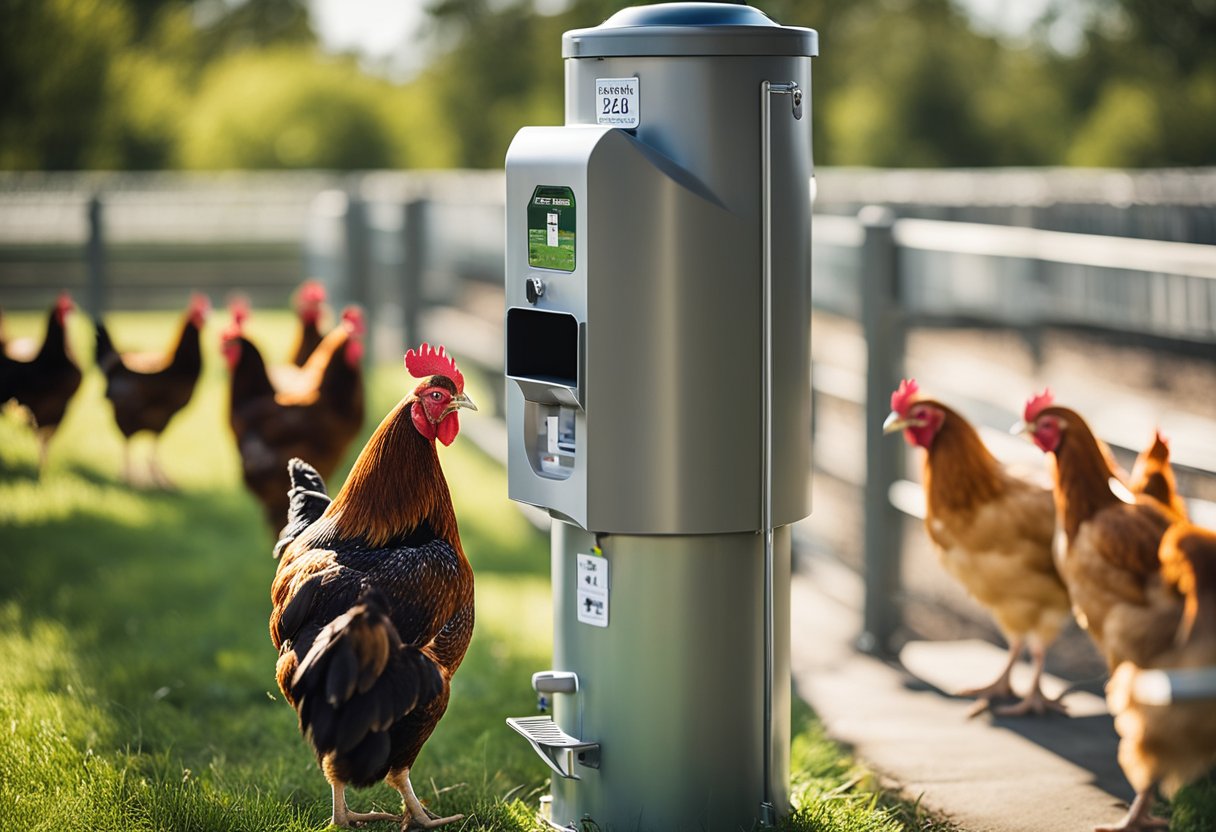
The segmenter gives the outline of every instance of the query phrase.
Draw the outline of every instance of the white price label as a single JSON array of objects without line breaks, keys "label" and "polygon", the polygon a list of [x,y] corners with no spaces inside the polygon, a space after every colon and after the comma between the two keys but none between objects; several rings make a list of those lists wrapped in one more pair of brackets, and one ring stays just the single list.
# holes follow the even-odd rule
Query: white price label
[{"label": "white price label", "polygon": [[596,115],[598,124],[623,128],[636,128],[640,125],[639,81],[638,77],[596,79]]},{"label": "white price label", "polygon": [[609,565],[606,558],[587,554],[577,554],[577,580],[576,597],[577,617],[580,622],[599,627],[608,627],[609,597]]}]

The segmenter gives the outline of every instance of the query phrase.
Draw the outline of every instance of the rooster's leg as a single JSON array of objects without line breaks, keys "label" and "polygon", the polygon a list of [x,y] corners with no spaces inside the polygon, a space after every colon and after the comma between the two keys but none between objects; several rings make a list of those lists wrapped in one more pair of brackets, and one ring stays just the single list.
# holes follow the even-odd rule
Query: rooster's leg
[{"label": "rooster's leg", "polygon": [[1125,817],[1115,825],[1095,827],[1095,832],[1145,832],[1145,830],[1168,829],[1170,822],[1166,819],[1151,817],[1150,811],[1154,802],[1154,796],[1155,784],[1150,784],[1147,788],[1138,792]]},{"label": "rooster's leg", "polygon": [[331,822],[334,826],[346,828],[356,828],[368,822],[383,821],[402,822],[402,816],[385,813],[360,813],[350,812],[347,808],[345,798],[345,785],[340,783],[331,783],[333,798],[333,811]]},{"label": "rooster's leg", "polygon": [[152,448],[149,458],[149,469],[152,481],[160,488],[167,491],[175,490],[175,485],[169,478],[160,464],[159,459],[159,448],[160,436],[158,435],[153,438]]},{"label": "rooster's leg", "polygon": [[1057,699],[1049,699],[1042,691],[1040,685],[1045,663],[1046,647],[1035,638],[1031,638],[1029,647],[1034,663],[1032,684],[1027,694],[1015,705],[994,708],[994,713],[1004,716],[1018,716],[1032,713],[1038,715],[1055,712],[1067,715],[1067,708]]},{"label": "rooster's leg", "polygon": [[133,476],[133,471],[131,461],[131,441],[129,437],[123,441],[123,466],[122,479],[124,483],[130,486],[134,485]]},{"label": "rooster's leg", "polygon": [[391,772],[386,779],[392,787],[398,790],[401,794],[409,815],[402,824],[402,832],[411,828],[424,829],[433,829],[463,819],[463,814],[446,817],[437,817],[430,813],[421,803],[414,791],[409,776],[409,768],[395,772]]},{"label": "rooster's leg", "polygon": [[39,428],[36,433],[38,442],[39,458],[39,475],[41,478],[47,467],[49,451],[49,445],[53,429]]},{"label": "rooster's leg", "polygon": [[968,716],[975,716],[989,709],[993,699],[1013,697],[1013,693],[1010,679],[1013,667],[1021,653],[1024,641],[1021,636],[1010,639],[1007,663],[997,679],[987,686],[959,691],[956,695],[963,697],[976,697],[977,701],[969,712]]}]

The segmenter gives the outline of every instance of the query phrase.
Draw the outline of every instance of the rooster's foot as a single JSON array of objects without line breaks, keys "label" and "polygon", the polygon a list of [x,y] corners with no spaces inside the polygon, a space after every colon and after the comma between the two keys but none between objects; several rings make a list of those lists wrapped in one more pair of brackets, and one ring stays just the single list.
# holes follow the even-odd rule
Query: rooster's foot
[{"label": "rooster's foot", "polygon": [[424,817],[420,818],[416,816],[409,818],[407,822],[402,826],[402,832],[408,832],[408,830],[419,829],[427,830],[437,828],[463,819],[465,815],[461,814],[445,817],[435,817],[428,811],[424,811]]},{"label": "rooster's foot", "polygon": [[1050,699],[1037,689],[1020,700],[1017,704],[992,708],[994,714],[1001,716],[1021,716],[1032,714],[1041,716],[1050,713],[1057,713],[1068,717],[1067,707],[1058,699]]},{"label": "rooster's foot", "polygon": [[345,828],[359,828],[370,822],[389,821],[400,824],[403,820],[402,816],[382,812],[362,813],[352,812],[348,810],[345,798],[345,785],[340,783],[332,783],[333,795],[333,810],[331,820],[333,826]]},{"label": "rooster's foot", "polygon": [[162,491],[170,493],[175,493],[178,489],[176,485],[168,476],[158,462],[154,460],[149,465],[149,469],[150,481],[153,486]]},{"label": "rooster's foot", "polygon": [[1150,830],[1168,829],[1170,824],[1168,819],[1153,817],[1150,813],[1154,800],[1155,785],[1138,792],[1125,817],[1115,825],[1095,827],[1094,832],[1146,832]]},{"label": "rooster's foot", "polygon": [[413,829],[421,829],[425,830],[434,829],[463,819],[465,815],[461,814],[444,817],[438,817],[427,809],[416,796],[409,778],[409,768],[397,772],[393,772],[386,778],[390,785],[397,789],[401,793],[407,813],[400,832],[406,832]]},{"label": "rooster's foot", "polygon": [[964,698],[996,699],[1013,698],[1014,694],[1011,686],[1008,680],[999,680],[987,686],[967,689],[956,692],[956,696]]},{"label": "rooster's foot", "polygon": [[332,825],[344,828],[362,828],[366,823],[382,821],[390,821],[396,823],[402,822],[402,816],[379,812],[367,813],[348,812],[341,814],[335,813],[331,820]]},{"label": "rooster's foot", "polygon": [[1148,832],[1148,830],[1168,830],[1170,823],[1168,819],[1147,816],[1133,820],[1126,817],[1117,824],[1109,826],[1098,826],[1094,828],[1094,832]]}]

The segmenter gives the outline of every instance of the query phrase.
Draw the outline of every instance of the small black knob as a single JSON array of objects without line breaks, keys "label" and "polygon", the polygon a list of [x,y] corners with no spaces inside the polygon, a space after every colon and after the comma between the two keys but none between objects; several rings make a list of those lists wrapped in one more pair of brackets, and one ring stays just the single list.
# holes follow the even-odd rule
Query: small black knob
[{"label": "small black knob", "polygon": [[544,283],[539,277],[531,276],[526,279],[525,286],[525,292],[528,303],[535,305],[540,297],[544,295],[545,287]]}]

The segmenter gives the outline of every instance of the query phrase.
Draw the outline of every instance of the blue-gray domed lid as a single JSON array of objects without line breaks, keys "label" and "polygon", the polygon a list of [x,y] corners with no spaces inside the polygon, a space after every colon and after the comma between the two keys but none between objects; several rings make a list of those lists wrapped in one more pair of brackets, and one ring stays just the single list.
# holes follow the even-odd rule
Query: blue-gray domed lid
[{"label": "blue-gray domed lid", "polygon": [[728,2],[673,2],[632,7],[620,10],[598,27],[568,31],[563,35],[563,58],[642,56],[772,55],[791,56],[813,56],[818,54],[817,31],[805,28],[781,26],[754,7]]}]

